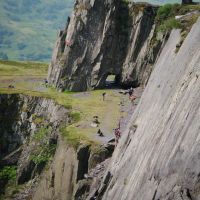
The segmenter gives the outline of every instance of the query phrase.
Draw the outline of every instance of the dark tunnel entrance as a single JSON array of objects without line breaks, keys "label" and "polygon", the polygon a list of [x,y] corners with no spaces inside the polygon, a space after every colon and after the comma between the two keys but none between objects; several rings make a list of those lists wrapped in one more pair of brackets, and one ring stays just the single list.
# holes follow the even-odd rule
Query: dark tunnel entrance
[{"label": "dark tunnel entrance", "polygon": [[105,88],[119,88],[120,86],[120,75],[110,74],[108,74],[105,81]]}]

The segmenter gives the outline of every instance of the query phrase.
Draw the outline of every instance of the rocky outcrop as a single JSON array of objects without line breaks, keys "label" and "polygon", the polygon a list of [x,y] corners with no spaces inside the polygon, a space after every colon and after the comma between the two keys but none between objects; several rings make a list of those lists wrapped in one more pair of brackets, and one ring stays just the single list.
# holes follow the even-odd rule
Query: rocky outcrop
[{"label": "rocky outcrop", "polygon": [[[53,100],[44,98],[15,94],[0,94],[0,139],[1,143],[0,150],[0,180],[1,186],[0,193],[0,197],[7,199],[8,193],[13,194],[5,185],[11,185],[11,179],[2,175],[2,170],[7,169],[16,170],[17,177],[14,181],[18,185],[23,185],[21,190],[17,193],[15,189],[12,198],[16,200],[35,199],[39,200],[48,199],[58,199],[63,200],[80,199],[81,196],[85,197],[90,188],[92,177],[88,180],[86,176],[89,170],[96,167],[97,164],[112,156],[113,148],[110,144],[96,147],[97,151],[88,144],[81,144],[77,149],[67,142],[60,133],[60,128],[67,125],[71,121],[70,116],[70,111],[62,106],[56,104]],[[17,187],[14,182],[13,188]],[[2,197],[5,192],[7,196]],[[10,173],[15,173],[15,171],[10,171]],[[5,168],[7,167],[15,167],[13,168]]]},{"label": "rocky outcrop", "polygon": [[69,111],[57,104],[52,100],[44,98],[27,96],[25,95],[11,94],[13,95],[5,94],[0,94],[0,133],[1,131],[0,139],[1,143],[0,148],[0,170],[7,166],[17,166],[17,184],[23,184],[32,179],[37,175],[41,173],[45,165],[50,159],[53,155],[56,148],[59,130],[60,126],[67,123],[68,119],[68,115]]},{"label": "rocky outcrop", "polygon": [[170,36],[158,60],[136,111],[132,117],[131,121],[127,129],[123,134],[121,141],[114,154],[110,165],[100,187],[93,195],[90,199],[141,200],[173,200],[178,199],[189,200],[200,199],[199,184],[200,162],[199,153],[200,155],[199,136],[199,124],[200,106],[199,102],[200,94],[200,81],[199,77],[200,73],[200,18],[190,32],[176,55],[176,46],[181,37],[179,30],[173,31]]},{"label": "rocky outcrop", "polygon": [[53,100],[38,97],[34,97],[23,95],[14,94],[10,95],[6,94],[0,94],[0,123],[1,139],[0,160],[7,156],[13,153],[21,146],[25,144],[26,140],[32,136],[37,132],[39,128],[46,125],[46,128],[51,125],[51,132],[54,132],[64,120],[63,116],[67,115],[68,111],[60,106],[55,104]]},{"label": "rocky outcrop", "polygon": [[[41,180],[36,189],[33,196],[33,199],[37,200],[50,199],[70,200],[73,196],[73,192],[75,187],[78,180],[83,179],[83,178],[79,176],[78,169],[80,170],[80,166],[84,163],[80,162],[79,161],[77,155],[79,154],[80,157],[81,151],[86,151],[88,150],[88,146],[84,147],[86,148],[81,148],[80,151],[76,152],[76,151],[73,147],[67,146],[65,142],[61,139],[60,139],[58,143],[58,147],[52,163],[50,168],[47,172],[43,174]],[[88,162],[87,158],[84,162]],[[87,168],[85,168],[86,172],[87,174]]]},{"label": "rocky outcrop", "polygon": [[125,87],[134,86],[144,83],[148,80],[153,64],[156,59],[163,41],[155,46],[152,51],[150,42],[154,33],[154,21],[156,14],[157,7],[146,4],[140,4],[128,3],[122,0],[110,0],[106,1],[98,0],[76,0],[74,10],[71,18],[68,22],[65,30],[60,32],[54,51],[48,74],[48,83],[62,90],[82,91],[90,89],[105,87],[107,75],[115,75],[115,80],[117,84]]}]

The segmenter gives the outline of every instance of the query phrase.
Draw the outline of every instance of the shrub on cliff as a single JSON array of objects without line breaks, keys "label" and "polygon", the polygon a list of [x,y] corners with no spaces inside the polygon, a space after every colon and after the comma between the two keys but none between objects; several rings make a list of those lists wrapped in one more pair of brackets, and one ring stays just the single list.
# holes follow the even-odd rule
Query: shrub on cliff
[{"label": "shrub on cliff", "polygon": [[182,28],[182,24],[177,20],[173,18],[172,18],[170,19],[169,19],[163,22],[164,23],[160,25],[158,29],[158,31],[165,32],[169,31],[173,29],[180,29]]},{"label": "shrub on cliff", "polygon": [[180,7],[180,5],[178,4],[167,4],[162,6],[158,9],[157,13],[157,17],[156,17],[158,21],[164,20],[170,17],[174,17],[176,15],[177,11]]},{"label": "shrub on cliff", "polygon": [[0,170],[0,179],[15,180],[16,179],[17,167],[15,166],[5,166],[4,168]]}]

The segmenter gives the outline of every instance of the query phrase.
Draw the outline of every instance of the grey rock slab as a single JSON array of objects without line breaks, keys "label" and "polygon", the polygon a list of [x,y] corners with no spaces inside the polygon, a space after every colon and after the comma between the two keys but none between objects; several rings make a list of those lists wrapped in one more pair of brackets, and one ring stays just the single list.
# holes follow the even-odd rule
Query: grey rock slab
[{"label": "grey rock slab", "polygon": [[110,166],[108,169],[113,176],[102,199],[130,200],[175,199],[199,199],[199,183],[200,161],[199,157],[200,151],[199,141],[200,97],[200,81],[199,77],[200,71],[200,19],[194,26],[181,47],[179,52],[175,54],[176,45],[180,38],[179,30],[173,31],[162,52],[151,75],[150,79],[137,108],[126,131],[121,140],[119,145],[114,153]]}]

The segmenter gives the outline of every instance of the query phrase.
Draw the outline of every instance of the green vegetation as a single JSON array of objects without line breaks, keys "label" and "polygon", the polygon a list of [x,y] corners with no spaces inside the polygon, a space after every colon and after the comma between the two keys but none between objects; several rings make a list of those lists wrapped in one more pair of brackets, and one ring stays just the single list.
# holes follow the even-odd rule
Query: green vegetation
[{"label": "green vegetation", "polygon": [[188,16],[185,17],[183,22],[175,19],[175,16],[180,15],[184,15],[188,13],[196,10],[200,10],[200,5],[189,5],[171,4],[167,4],[162,6],[158,9],[156,19],[157,27],[157,31],[166,32],[172,30],[173,28],[176,29],[188,30],[188,33],[194,23],[196,22],[197,18],[199,16],[198,14],[194,15]]},{"label": "green vegetation", "polygon": [[[31,160],[36,164],[41,164],[41,163],[45,164],[49,162],[53,156],[55,152],[56,148],[56,144],[49,144],[49,135],[50,135],[52,131],[52,127],[45,123],[41,123],[40,126],[39,130],[32,136],[32,140],[36,143],[36,148],[32,153],[30,157]],[[44,122],[43,120],[42,122]]]},{"label": "green vegetation", "polygon": [[34,124],[41,125],[44,123],[44,118],[40,117],[41,116],[32,115],[32,119]]},{"label": "green vegetation", "polygon": [[69,116],[71,119],[71,123],[76,123],[80,121],[81,119],[81,114],[78,112],[74,112],[72,111],[69,115]]},{"label": "green vegetation", "polygon": [[58,30],[63,29],[68,17],[71,13],[72,8],[74,0],[16,0],[2,0],[0,3],[0,59],[8,60],[24,60],[45,61],[49,61],[51,57],[53,47],[56,40]]},{"label": "green vegetation", "polygon": [[164,20],[168,18],[176,15],[176,13],[177,9],[181,6],[178,4],[167,4],[162,6],[158,9],[157,14],[157,20]]},{"label": "green vegetation", "polygon": [[0,169],[0,179],[12,180],[16,180],[17,168],[16,166],[6,166],[2,169]]},{"label": "green vegetation", "polygon": [[48,64],[44,63],[29,62],[25,62],[7,61],[0,61],[0,79],[4,78],[4,76],[28,76],[41,77],[46,76],[47,71],[48,67]]},{"label": "green vegetation", "polygon": [[38,147],[37,148],[32,154],[30,157],[30,158],[34,163],[38,165],[41,164],[45,164],[49,162],[52,158],[54,154],[56,149],[56,145],[52,144],[51,145],[47,144],[43,145],[42,145]]},{"label": "green vegetation", "polygon": [[[179,50],[181,46],[191,29],[193,25],[197,20],[200,15],[198,12],[196,13],[194,12],[199,10],[200,10],[200,5],[198,4],[189,5],[171,4],[167,4],[160,7],[157,12],[156,21],[156,30],[154,34],[154,36],[151,42],[152,47],[157,46],[155,45],[159,44],[159,39],[157,39],[157,35],[158,37],[160,32],[162,34],[160,35],[165,35],[169,33],[172,29],[181,29],[181,38],[177,47],[175,51],[177,53]],[[181,20],[174,18],[177,16],[182,16]],[[189,13],[193,13],[188,15],[185,15]]]},{"label": "green vegetation", "polygon": [[24,185],[18,185],[14,182],[13,181],[9,182],[6,186],[5,193],[6,194],[0,195],[0,200],[7,200],[14,199],[17,193],[20,193],[18,192],[23,191],[24,187],[25,189]]},{"label": "green vegetation", "polygon": [[46,140],[46,138],[48,135],[52,130],[52,128],[50,127],[46,128],[48,127],[41,127],[33,136],[33,140],[37,142],[42,142],[45,138]]},{"label": "green vegetation", "polygon": [[78,148],[81,143],[95,143],[90,139],[88,138],[90,137],[85,136],[82,131],[78,132],[80,131],[74,126],[70,126],[63,128],[60,130],[62,134],[63,137],[67,143],[76,149]]},{"label": "green vegetation", "polygon": [[165,33],[172,30],[173,29],[177,29],[182,28],[182,26],[181,22],[175,19],[175,17],[177,14],[181,6],[182,5],[176,4],[167,4],[165,5],[160,7],[157,12],[156,20],[158,25],[157,29],[158,33],[160,31],[164,33]]},{"label": "green vegetation", "polygon": [[[25,62],[5,61],[0,61],[0,87],[6,89],[9,85],[13,85],[18,91],[23,90],[34,90],[34,88],[40,88],[44,78],[46,77],[48,66],[49,65],[45,63]],[[26,111],[26,107],[22,109]]]},{"label": "green vegetation", "polygon": [[21,185],[17,185],[16,181],[17,173],[17,166],[5,166],[4,168],[0,169],[0,180],[4,180],[6,183],[6,187],[4,188],[3,184],[1,190],[0,195],[0,200],[14,199],[15,195],[20,192],[20,190],[25,186]]},{"label": "green vegetation", "polygon": [[164,23],[159,26],[158,31],[160,31],[164,33],[173,29],[180,29],[182,28],[182,24],[177,20],[173,18],[169,19],[168,18],[165,22],[164,20]]},{"label": "green vegetation", "polygon": [[121,1],[124,5],[128,5],[130,1],[131,2],[130,0],[121,0]]}]

